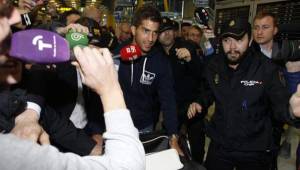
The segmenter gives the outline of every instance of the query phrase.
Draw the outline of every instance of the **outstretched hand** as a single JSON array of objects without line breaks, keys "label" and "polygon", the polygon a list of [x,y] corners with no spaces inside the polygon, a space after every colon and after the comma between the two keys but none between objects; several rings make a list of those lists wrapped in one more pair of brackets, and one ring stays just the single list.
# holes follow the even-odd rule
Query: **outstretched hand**
[{"label": "outstretched hand", "polygon": [[117,72],[114,65],[110,51],[107,49],[102,48],[102,49],[90,47],[86,47],[82,48],[78,46],[74,48],[74,52],[77,62],[72,63],[79,69],[83,83],[95,91],[101,98],[105,113],[106,112],[115,109],[126,108],[124,100],[122,91],[120,85],[118,81]]},{"label": "outstretched hand", "polygon": [[292,114],[296,117],[300,117],[300,84],[298,84],[297,89],[297,90],[292,96],[290,99],[289,104],[290,102],[290,109]]},{"label": "outstretched hand", "polygon": [[202,106],[199,104],[195,102],[194,102],[191,104],[190,105],[188,109],[188,112],[187,113],[188,119],[192,119],[196,114],[196,113],[200,113],[202,110]]},{"label": "outstretched hand", "polygon": [[34,142],[37,142],[41,144],[50,144],[49,137],[48,135],[40,125],[38,122],[38,119],[34,110],[28,109],[15,118],[15,125],[11,132],[12,133],[18,137],[24,139],[30,140]]}]

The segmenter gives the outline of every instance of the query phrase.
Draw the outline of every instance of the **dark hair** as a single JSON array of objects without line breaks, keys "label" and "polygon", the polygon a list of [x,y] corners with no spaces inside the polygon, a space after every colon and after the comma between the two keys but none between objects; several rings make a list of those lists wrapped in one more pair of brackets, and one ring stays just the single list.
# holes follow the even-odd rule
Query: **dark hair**
[{"label": "dark hair", "polygon": [[197,30],[200,34],[202,37],[203,33],[203,30],[197,25],[192,25],[191,28],[193,28]]},{"label": "dark hair", "polygon": [[[0,0],[0,18],[1,18],[5,17],[10,18],[14,9],[13,5],[8,1]],[[8,35],[8,36],[3,39],[0,43],[0,54],[7,54],[10,48],[11,42],[11,34]]]},{"label": "dark hair", "polygon": [[148,20],[148,19],[154,22],[162,23],[161,22],[161,17],[160,13],[157,9],[152,6],[144,6],[139,8],[138,8],[134,15],[132,22],[132,25],[137,27],[141,24],[143,20]]},{"label": "dark hair", "polygon": [[79,25],[86,26],[89,30],[90,33],[92,33],[87,36],[90,38],[97,38],[101,35],[100,30],[101,32],[101,28],[99,24],[100,23],[98,23],[94,20],[90,18],[86,17],[81,17],[80,19],[75,22],[76,23],[81,24]]},{"label": "dark hair", "polygon": [[10,18],[12,14],[14,7],[12,4],[12,3],[4,1],[5,0],[0,0],[0,18],[5,17]]},{"label": "dark hair", "polygon": [[275,27],[278,27],[278,21],[277,16],[273,13],[270,12],[266,10],[262,10],[258,12],[254,18],[254,21],[258,19],[263,19],[261,18],[269,17],[273,18],[273,23]]},{"label": "dark hair", "polygon": [[183,22],[181,25],[181,28],[187,26],[191,26],[192,24],[187,22]]},{"label": "dark hair", "polygon": [[68,16],[72,15],[72,14],[81,16],[81,13],[78,11],[74,9],[69,10],[71,11],[67,11],[62,14],[60,20],[62,23],[66,23],[67,19]]}]

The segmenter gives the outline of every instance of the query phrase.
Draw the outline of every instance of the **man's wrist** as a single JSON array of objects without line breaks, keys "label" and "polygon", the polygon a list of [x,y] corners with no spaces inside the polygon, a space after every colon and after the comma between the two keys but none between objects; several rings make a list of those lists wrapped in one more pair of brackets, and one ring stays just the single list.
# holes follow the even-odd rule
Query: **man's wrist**
[{"label": "man's wrist", "polygon": [[178,139],[178,135],[176,134],[172,134],[170,135],[169,136],[169,140],[172,140],[176,139],[177,140]]},{"label": "man's wrist", "polygon": [[119,87],[119,89],[115,89],[113,90],[109,93],[102,93],[102,94],[97,92],[100,96],[103,106],[104,112],[107,112],[118,109],[126,109],[126,106],[123,95],[122,91]]},{"label": "man's wrist", "polygon": [[37,118],[38,120],[40,118],[41,108],[38,104],[31,102],[27,102],[27,106],[26,109],[30,109],[36,112]]},{"label": "man's wrist", "polygon": [[28,109],[26,110],[15,118],[15,123],[17,123],[21,121],[32,121],[37,122],[39,119],[36,112],[35,111],[31,109]]}]

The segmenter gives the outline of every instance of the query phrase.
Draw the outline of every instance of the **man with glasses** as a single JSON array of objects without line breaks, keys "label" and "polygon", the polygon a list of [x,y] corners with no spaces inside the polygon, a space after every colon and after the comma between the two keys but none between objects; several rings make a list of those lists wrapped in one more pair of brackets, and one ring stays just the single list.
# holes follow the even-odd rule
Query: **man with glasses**
[{"label": "man with glasses", "polygon": [[[280,49],[278,41],[273,40],[278,32],[278,22],[277,17],[273,14],[267,11],[259,11],[254,19],[253,26],[253,41],[254,39],[253,45],[257,50],[262,52],[265,56],[269,58],[276,63],[282,68],[282,72],[284,76],[287,81],[287,83],[290,93],[294,93],[298,84],[300,83],[300,61],[278,61],[276,58],[278,57]],[[283,131],[283,122],[279,122],[273,119],[272,121],[273,125],[273,136],[275,141],[276,149],[274,155],[273,161],[273,165],[272,169],[277,169],[277,157],[281,139],[281,135]],[[290,155],[291,143],[290,145],[289,137],[291,129],[289,128],[287,132],[287,140],[283,141],[282,149],[287,157]]]}]

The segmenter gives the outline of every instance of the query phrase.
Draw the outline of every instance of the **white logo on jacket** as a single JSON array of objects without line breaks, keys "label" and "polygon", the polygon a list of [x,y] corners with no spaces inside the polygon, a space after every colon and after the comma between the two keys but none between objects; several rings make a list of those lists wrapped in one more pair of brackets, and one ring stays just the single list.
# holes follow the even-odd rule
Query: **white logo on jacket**
[{"label": "white logo on jacket", "polygon": [[144,71],[141,76],[140,81],[140,83],[147,85],[151,85],[152,84],[154,80],[156,75],[154,74],[156,73],[147,72],[149,71]]},{"label": "white logo on jacket", "polygon": [[250,80],[241,80],[243,81],[239,82],[245,86],[252,86],[257,85],[261,85],[264,83],[262,81]]}]

